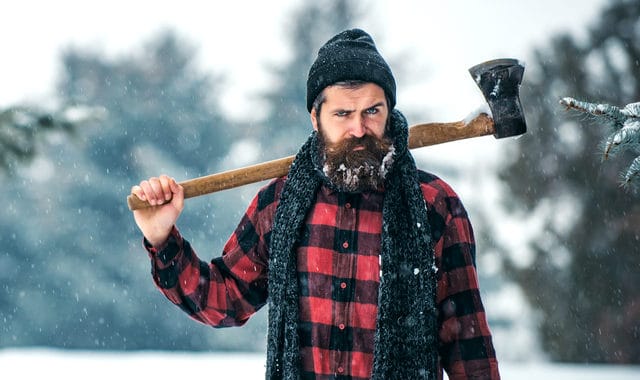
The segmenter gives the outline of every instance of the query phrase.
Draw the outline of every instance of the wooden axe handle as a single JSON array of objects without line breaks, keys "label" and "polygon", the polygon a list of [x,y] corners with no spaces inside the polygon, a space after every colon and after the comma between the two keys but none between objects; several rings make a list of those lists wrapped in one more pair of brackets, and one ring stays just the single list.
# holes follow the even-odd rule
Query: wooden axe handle
[{"label": "wooden axe handle", "polygon": [[[185,199],[215,192],[286,175],[295,156],[289,156],[278,159],[241,168],[187,180],[179,183],[184,189]],[[409,130],[409,138],[408,145],[411,149],[464,139],[494,134],[495,130],[493,121],[486,113],[481,113],[467,124],[463,121],[444,123],[430,123],[414,125]],[[133,210],[149,207],[148,202],[140,200],[137,196],[130,194],[127,199],[128,207]]]}]

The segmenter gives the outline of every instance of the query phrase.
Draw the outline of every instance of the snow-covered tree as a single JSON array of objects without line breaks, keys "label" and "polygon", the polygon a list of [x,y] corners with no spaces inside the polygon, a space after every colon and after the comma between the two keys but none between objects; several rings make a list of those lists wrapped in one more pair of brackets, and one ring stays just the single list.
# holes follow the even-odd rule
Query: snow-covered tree
[{"label": "snow-covered tree", "polygon": [[[570,97],[564,97],[559,102],[569,109],[581,111],[597,117],[601,117],[604,128],[610,130],[608,136],[603,139],[603,160],[607,160],[610,157],[629,150],[637,154],[640,154],[640,102],[631,103],[621,108],[614,105],[584,102]],[[640,182],[640,155],[632,161],[627,169],[621,175],[622,183],[624,187],[637,186]]]},{"label": "snow-covered tree", "polygon": [[69,135],[73,134],[76,130],[89,122],[96,121],[102,118],[103,112],[99,109],[88,109],[84,107],[72,107],[67,109],[52,111],[45,110],[32,106],[14,106],[0,110],[0,172],[7,174],[14,174],[18,169],[18,165],[27,165],[33,161],[51,133],[63,133]]}]

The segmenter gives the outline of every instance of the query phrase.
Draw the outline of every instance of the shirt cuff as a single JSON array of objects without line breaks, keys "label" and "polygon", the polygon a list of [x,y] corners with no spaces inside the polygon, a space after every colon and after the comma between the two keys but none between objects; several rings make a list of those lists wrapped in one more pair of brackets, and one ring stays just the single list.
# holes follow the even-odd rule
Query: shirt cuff
[{"label": "shirt cuff", "polygon": [[174,259],[178,254],[181,250],[182,242],[182,238],[179,232],[174,225],[167,239],[160,247],[156,248],[145,238],[143,240],[144,247],[152,258],[158,258],[163,265],[166,265]]}]

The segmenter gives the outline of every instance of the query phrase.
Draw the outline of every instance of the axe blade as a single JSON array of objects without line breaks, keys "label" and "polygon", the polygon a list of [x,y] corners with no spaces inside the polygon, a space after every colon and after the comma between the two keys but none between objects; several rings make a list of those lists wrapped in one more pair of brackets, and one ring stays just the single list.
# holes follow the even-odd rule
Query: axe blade
[{"label": "axe blade", "polygon": [[527,128],[523,110],[519,97],[519,88],[522,81],[524,67],[517,59],[503,58],[481,63],[470,68],[469,72],[481,90],[491,110],[495,129],[494,137],[502,138],[524,134]]}]

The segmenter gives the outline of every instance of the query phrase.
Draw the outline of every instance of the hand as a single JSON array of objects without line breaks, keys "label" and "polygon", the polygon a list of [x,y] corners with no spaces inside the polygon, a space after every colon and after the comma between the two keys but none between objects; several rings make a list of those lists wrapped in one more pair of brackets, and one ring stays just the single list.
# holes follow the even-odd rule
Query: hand
[{"label": "hand", "polygon": [[143,181],[138,185],[132,187],[131,194],[135,195],[142,200],[148,202],[152,207],[132,211],[137,225],[147,240],[155,247],[161,246],[167,239],[171,231],[183,209],[184,205],[184,192],[182,187],[172,178],[165,175],[161,175]]}]

